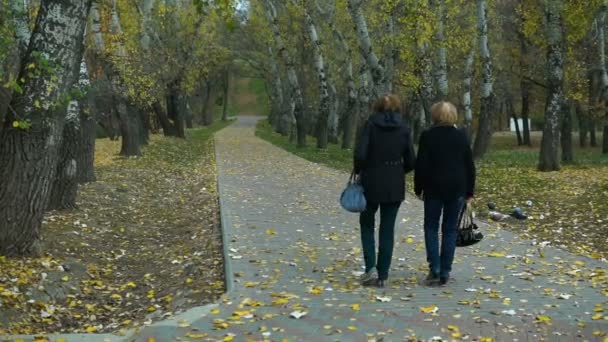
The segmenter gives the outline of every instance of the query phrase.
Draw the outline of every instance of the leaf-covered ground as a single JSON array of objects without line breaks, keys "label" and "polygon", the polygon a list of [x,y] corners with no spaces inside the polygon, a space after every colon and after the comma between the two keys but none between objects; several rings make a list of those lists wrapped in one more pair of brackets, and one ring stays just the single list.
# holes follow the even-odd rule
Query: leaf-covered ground
[{"label": "leaf-covered ground", "polygon": [[217,195],[216,173],[212,134],[226,124],[219,123],[209,128],[191,130],[187,141],[154,135],[142,158],[126,159],[117,157],[120,144],[106,139],[97,141],[96,166],[98,181],[81,187],[77,210],[49,213],[45,218],[43,233],[45,256],[40,258],[14,259],[0,258],[0,334],[37,334],[59,332],[114,332],[146,324],[192,307],[215,301],[224,292],[222,248]]},{"label": "leaf-covered ground", "polygon": [[[521,234],[526,238],[535,239],[540,243],[548,241],[553,245],[597,259],[608,258],[608,155],[602,155],[598,149],[574,149],[575,163],[563,166],[562,171],[546,173],[537,172],[538,148],[518,148],[513,134],[501,133],[495,135],[490,153],[485,159],[477,163],[478,170],[476,198],[476,204],[479,215],[485,216],[488,212],[487,203],[492,202],[496,203],[500,212],[508,215],[514,207],[521,207],[530,219],[522,222],[508,217],[504,222],[507,228]],[[344,150],[333,144],[325,151],[316,150],[312,137],[307,148],[298,149],[285,138],[275,133],[266,121],[261,121],[258,126],[256,135],[303,158],[339,169],[348,170],[352,167],[352,151]],[[533,145],[539,147],[539,137],[536,133],[533,137]],[[533,202],[531,208],[526,205],[527,201]],[[408,175],[408,187],[413,183]]]}]

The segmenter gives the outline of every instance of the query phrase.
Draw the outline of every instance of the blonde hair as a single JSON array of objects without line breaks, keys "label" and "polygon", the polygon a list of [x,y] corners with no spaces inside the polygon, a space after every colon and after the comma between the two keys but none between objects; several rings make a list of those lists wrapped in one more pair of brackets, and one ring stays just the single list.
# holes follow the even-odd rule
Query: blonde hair
[{"label": "blonde hair", "polygon": [[458,118],[457,109],[452,103],[445,101],[440,102],[436,103],[431,106],[431,117],[433,124],[438,125],[444,125],[448,126],[456,124]]},{"label": "blonde hair", "polygon": [[374,112],[396,112],[400,110],[401,106],[401,102],[398,96],[391,94],[387,94],[377,99],[376,99],[374,103],[372,108]]}]

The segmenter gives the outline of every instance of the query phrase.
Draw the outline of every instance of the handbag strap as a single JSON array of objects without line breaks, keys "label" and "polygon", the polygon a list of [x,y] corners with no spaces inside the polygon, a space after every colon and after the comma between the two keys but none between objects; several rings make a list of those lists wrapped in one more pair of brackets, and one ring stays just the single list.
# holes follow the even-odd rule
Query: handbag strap
[{"label": "handbag strap", "polygon": [[353,168],[350,175],[349,179],[349,183],[352,184],[359,183],[356,180],[356,175],[354,169],[355,168]]},{"label": "handbag strap", "polygon": [[473,222],[473,212],[470,203],[469,204],[468,202],[463,205],[459,216],[458,225],[459,228],[465,228],[472,224]]}]

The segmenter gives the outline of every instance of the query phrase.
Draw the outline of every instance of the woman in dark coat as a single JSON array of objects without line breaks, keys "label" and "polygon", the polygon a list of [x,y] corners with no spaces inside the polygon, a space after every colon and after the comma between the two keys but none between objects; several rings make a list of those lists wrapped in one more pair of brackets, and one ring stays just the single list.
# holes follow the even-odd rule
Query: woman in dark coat
[{"label": "woman in dark coat", "polygon": [[[431,113],[433,126],[422,134],[420,138],[415,174],[415,194],[424,201],[424,227],[426,251],[430,269],[426,280],[428,285],[445,285],[448,281],[452,267],[456,244],[458,220],[465,201],[471,201],[474,195],[475,181],[475,167],[469,142],[464,132],[456,128],[457,111],[454,105],[448,102],[438,102],[431,107]],[[438,229],[443,212],[443,219],[441,226],[442,233],[441,250],[439,246]]]},{"label": "woman in dark coat", "polygon": [[[354,162],[354,173],[358,175],[364,189],[367,205],[366,211],[360,214],[360,222],[361,236],[365,265],[365,272],[361,278],[362,285],[377,285],[384,288],[387,280],[393,252],[395,220],[400,206],[405,197],[405,174],[413,170],[415,163],[415,157],[411,140],[410,130],[402,120],[399,110],[401,105],[397,95],[387,95],[376,100],[373,106],[373,114],[365,124],[355,151]],[[380,207],[379,244],[376,258],[374,231],[375,227],[375,214]],[[374,268],[377,268],[377,280],[374,276]]]}]

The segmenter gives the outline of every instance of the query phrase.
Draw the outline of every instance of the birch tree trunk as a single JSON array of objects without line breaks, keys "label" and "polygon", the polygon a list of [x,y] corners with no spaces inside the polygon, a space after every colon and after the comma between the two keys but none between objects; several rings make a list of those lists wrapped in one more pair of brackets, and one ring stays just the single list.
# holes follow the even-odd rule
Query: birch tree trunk
[{"label": "birch tree trunk", "polygon": [[541,171],[556,171],[560,169],[559,149],[560,145],[560,129],[559,120],[564,102],[563,84],[564,78],[564,57],[563,53],[564,43],[562,14],[563,16],[563,0],[546,0],[544,7],[547,29],[547,81],[548,85],[545,118],[538,168]]},{"label": "birch tree trunk", "polygon": [[[341,31],[335,26],[335,20],[333,16],[324,15],[324,18],[332,32],[334,37],[337,41],[339,48],[346,57],[342,62],[344,63],[344,74],[347,90],[347,98],[346,103],[342,111],[342,115],[338,115],[343,118],[343,132],[342,149],[350,149],[354,147],[355,138],[357,127],[357,113],[356,109],[357,105],[357,92],[354,77],[353,70],[352,51],[348,42]],[[317,7],[321,13],[322,11],[317,2]]]},{"label": "birch tree trunk", "polygon": [[492,132],[492,122],[494,109],[493,72],[493,68],[488,39],[488,25],[486,0],[477,0],[477,14],[479,39],[480,57],[482,68],[482,72],[480,100],[480,115],[478,128],[473,149],[473,154],[475,158],[482,158],[489,148],[491,142]]},{"label": "birch tree trunk", "polygon": [[322,149],[326,149],[328,144],[328,123],[330,111],[330,101],[329,90],[325,66],[324,57],[321,50],[321,42],[318,35],[315,23],[311,15],[305,10],[305,16],[307,29],[313,49],[314,61],[318,82],[319,104],[317,119],[316,133],[317,135],[317,148]]},{"label": "birch tree trunk", "polygon": [[[116,108],[120,120],[121,142],[121,147],[120,156],[141,156],[140,142],[138,129],[140,129],[137,118],[135,113],[128,110],[128,106],[123,94],[126,94],[126,87],[122,81],[121,76],[117,67],[117,63],[114,63],[111,79],[114,95],[117,101]],[[115,38],[115,45],[113,49],[114,58],[119,61],[125,60],[127,56],[126,49],[120,36],[123,34],[117,8],[117,0],[112,0],[111,16],[110,21],[110,32]]]},{"label": "birch tree trunk", "polygon": [[[529,45],[530,43],[523,32],[519,32],[520,46],[520,65],[522,76],[520,81],[521,97],[521,115],[523,123],[523,144],[527,146],[532,146],[530,136],[529,118],[530,110],[530,94],[532,87],[532,83],[528,80],[526,76],[529,76],[530,72],[529,59],[530,61],[529,50]],[[522,15],[521,20],[525,20]]]},{"label": "birch tree trunk", "polygon": [[52,185],[47,209],[52,210],[71,209],[76,207],[76,200],[78,187],[77,176],[78,165],[77,164],[77,153],[80,134],[80,107],[78,101],[72,100],[68,105],[58,158],[55,175]]},{"label": "birch tree trunk", "polygon": [[387,28],[388,43],[387,50],[385,58],[385,72],[384,79],[386,83],[386,93],[393,93],[393,82],[396,66],[399,56],[399,51],[396,46],[395,40],[397,39],[396,24],[396,20],[395,9],[392,14],[388,17],[386,26]]},{"label": "birch tree trunk", "polygon": [[367,22],[362,9],[363,0],[348,0],[348,9],[355,25],[355,31],[359,42],[361,57],[365,60],[372,77],[373,85],[371,95],[376,98],[390,92],[390,83],[386,78],[386,74],[385,69],[377,56],[373,51],[373,47],[367,26]]},{"label": "birch tree trunk", "polygon": [[91,1],[73,0],[44,0],[41,4],[33,33],[32,33],[29,51],[36,51],[54,67],[53,73],[43,71],[39,77],[28,77],[26,66],[32,63],[38,64],[38,59],[32,52],[28,53],[23,61],[19,78],[24,78],[23,96],[13,99],[13,107],[18,115],[15,119],[29,122],[30,127],[13,127],[11,122],[6,122],[0,132],[0,215],[0,255],[26,255],[39,253],[40,227],[48,201],[64,124],[65,112],[53,106],[66,96],[77,79],[75,71],[82,57],[83,36]]},{"label": "birch tree trunk", "polygon": [[576,109],[577,104],[573,103],[573,101],[566,101],[562,109],[561,136],[561,146],[562,152],[561,156],[564,163],[568,163],[573,161],[572,136],[572,111]]},{"label": "birch tree trunk", "polygon": [[230,76],[230,70],[227,66],[224,72],[223,93],[223,106],[222,117],[222,121],[228,121],[228,110],[229,98]]},{"label": "birch tree trunk", "polygon": [[435,101],[446,100],[449,93],[449,88],[447,68],[447,52],[445,38],[446,12],[445,0],[436,0],[435,7],[437,7],[437,28],[435,37],[438,47],[437,49],[435,75],[435,80],[437,92]]},{"label": "birch tree trunk", "polygon": [[271,0],[264,0],[266,14],[271,27],[275,43],[278,48],[278,52],[282,59],[287,70],[287,74],[289,85],[289,91],[294,115],[296,122],[296,130],[297,146],[301,148],[306,147],[306,136],[307,132],[304,111],[304,101],[294,63],[281,36],[276,9]]},{"label": "birch tree trunk", "polygon": [[370,115],[370,102],[371,104],[370,96],[373,87],[372,82],[370,79],[369,70],[367,69],[367,65],[363,64],[359,72],[359,86],[358,91],[357,116],[357,126],[356,133],[355,146],[361,134],[361,132]]},{"label": "birch tree trunk", "polygon": [[276,125],[275,130],[281,135],[286,136],[289,134],[291,125],[293,121],[292,112],[286,108],[286,103],[283,91],[284,91],[283,80],[275,54],[271,46],[268,46],[270,70],[272,79],[270,81],[273,97],[271,105],[273,114],[276,120]]},{"label": "birch tree trunk", "polygon": [[330,143],[335,144],[339,143],[339,125],[340,121],[339,114],[339,110],[340,104],[337,89],[333,83],[329,82],[329,86],[331,103],[329,110],[328,127],[328,139]]},{"label": "birch tree trunk", "polygon": [[588,143],[587,138],[588,140],[588,131],[586,114],[584,111],[580,110],[580,112],[577,108],[577,115],[579,131],[579,148],[583,148],[587,147]]},{"label": "birch tree trunk", "polygon": [[[84,165],[78,162],[86,159],[80,156],[81,153],[93,154],[95,151],[85,151],[86,143],[83,138],[81,120],[81,113],[86,102],[82,99],[73,99],[69,104],[66,112],[65,123],[58,158],[55,175],[52,186],[48,208],[50,210],[54,210],[71,209],[76,207],[76,200],[78,189],[78,178],[80,168],[89,167],[93,169],[94,165]],[[78,87],[81,92],[85,92],[88,84],[88,76],[84,60],[82,60],[79,67],[74,72],[79,76]],[[83,51],[77,54],[82,56]]]},{"label": "birch tree trunk", "polygon": [[[608,73],[606,67],[605,33],[606,19],[608,8],[608,0],[604,0],[599,12],[598,15],[597,25],[598,29],[598,49],[599,61],[598,66],[601,71],[601,99],[605,105],[608,104]],[[608,111],[604,115],[603,135],[602,152],[604,154],[608,154]]]},{"label": "birch tree trunk", "polygon": [[[28,21],[28,9],[27,1],[21,0],[10,0],[9,3],[13,17],[12,22],[14,28],[17,48],[9,50],[5,60],[0,60],[0,67],[6,71],[3,78],[0,78],[0,82],[3,84],[11,78],[15,79],[20,69],[20,64],[26,54],[30,39],[31,34]],[[4,119],[5,114],[9,111],[9,105],[12,99],[12,91],[4,87],[0,86],[0,121]],[[0,3],[0,7],[4,5]]]},{"label": "birch tree trunk", "polygon": [[28,21],[28,13],[27,2],[23,0],[10,0],[10,5],[12,12],[14,16],[13,22],[16,40],[18,45],[19,57],[22,58],[24,57],[29,45],[31,34]]},{"label": "birch tree trunk", "polygon": [[90,111],[91,106],[80,106],[80,115],[81,131],[80,144],[78,145],[77,174],[77,181],[81,184],[96,181],[96,177],[94,165],[95,153],[96,131],[96,121],[94,116]]},{"label": "birch tree trunk", "polygon": [[431,125],[431,118],[430,109],[432,102],[435,97],[435,91],[433,85],[432,65],[431,58],[429,54],[430,49],[428,43],[424,42],[418,50],[418,65],[421,82],[421,86],[419,96],[421,108],[424,112],[421,118],[420,124],[422,125],[421,130]]},{"label": "birch tree trunk", "polygon": [[472,88],[472,82],[474,66],[475,44],[472,44],[471,48],[469,52],[465,63],[463,85],[463,94],[462,101],[464,109],[464,128],[469,141],[472,141],[472,98],[471,94]]},{"label": "birch tree trunk", "polygon": [[523,145],[523,140],[519,124],[519,120],[515,111],[513,103],[513,98],[511,94],[510,93],[506,95],[505,104],[507,110],[508,116],[513,121],[515,128],[518,145],[519,146]]}]

